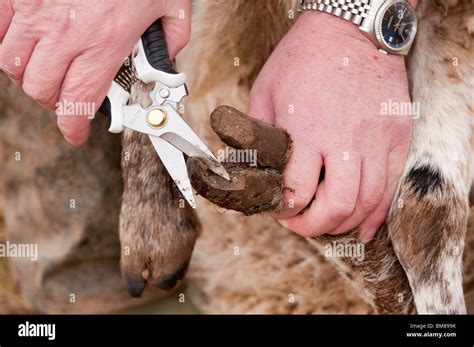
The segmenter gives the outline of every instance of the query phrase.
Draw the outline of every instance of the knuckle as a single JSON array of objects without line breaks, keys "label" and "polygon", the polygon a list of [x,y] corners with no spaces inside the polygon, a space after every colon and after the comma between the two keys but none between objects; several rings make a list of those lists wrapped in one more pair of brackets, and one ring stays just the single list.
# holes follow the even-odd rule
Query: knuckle
[{"label": "knuckle", "polygon": [[292,194],[285,199],[285,207],[289,210],[294,209],[301,210],[307,206],[309,205],[313,198],[313,196],[308,194],[306,194],[302,196],[294,194]]},{"label": "knuckle", "polygon": [[23,84],[23,89],[26,94],[32,99],[49,108],[54,107],[54,103],[49,93],[37,83],[35,83],[31,81],[25,80]]},{"label": "knuckle", "polygon": [[329,204],[328,212],[330,216],[334,219],[343,219],[349,217],[352,213],[354,209],[354,203],[350,201],[347,199],[343,199],[339,198],[341,199],[332,199]]},{"label": "knuckle", "polygon": [[377,201],[369,198],[362,198],[360,202],[360,207],[361,211],[366,213],[374,210],[377,206]]},{"label": "knuckle", "polygon": [[24,81],[23,85],[23,89],[26,94],[31,98],[36,101],[40,101],[42,98],[41,92],[37,85],[36,84],[29,81]]},{"label": "knuckle", "polygon": [[1,57],[0,60],[0,69],[7,75],[11,78],[17,80],[21,79],[23,75],[23,68],[21,64],[20,65],[16,64],[15,63],[14,61],[7,58]]},{"label": "knuckle", "polygon": [[377,228],[384,223],[386,216],[386,215],[388,211],[377,211],[379,212],[375,212],[370,218],[371,219],[370,224],[368,227],[373,228]]},{"label": "knuckle", "polygon": [[363,212],[369,212],[373,210],[377,207],[381,200],[383,195],[383,191],[379,189],[380,190],[374,190],[369,193],[362,196],[360,200],[360,207]]}]

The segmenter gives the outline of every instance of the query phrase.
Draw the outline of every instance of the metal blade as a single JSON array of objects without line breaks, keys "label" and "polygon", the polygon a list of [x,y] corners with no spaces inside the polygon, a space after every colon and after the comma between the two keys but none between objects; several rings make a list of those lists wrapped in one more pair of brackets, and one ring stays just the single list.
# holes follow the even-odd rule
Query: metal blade
[{"label": "metal blade", "polygon": [[[207,146],[200,138],[181,117],[174,108],[169,105],[165,105],[160,108],[165,110],[168,117],[165,125],[160,128],[153,128],[147,123],[146,118],[150,109],[144,109],[138,104],[123,106],[124,112],[123,125],[126,127],[142,133],[148,134],[151,138],[155,137],[160,139],[169,145],[185,153],[190,156],[199,157],[209,166],[210,170],[227,180],[231,180],[227,172]],[[165,133],[170,133],[177,136],[170,136],[162,138]]]},{"label": "metal blade", "polygon": [[218,162],[216,158],[203,151],[198,147],[192,144],[177,134],[172,132],[168,132],[159,136],[163,139],[167,141],[190,157],[196,157],[202,160],[211,171],[223,178],[229,181],[230,180],[230,176],[222,165],[222,164]]},{"label": "metal blade", "polygon": [[196,206],[190,181],[188,175],[187,169],[183,154],[180,149],[177,148],[168,142],[158,137],[150,135],[149,137],[162,162],[166,168],[169,174],[181,192],[184,197],[192,208],[196,208]]}]

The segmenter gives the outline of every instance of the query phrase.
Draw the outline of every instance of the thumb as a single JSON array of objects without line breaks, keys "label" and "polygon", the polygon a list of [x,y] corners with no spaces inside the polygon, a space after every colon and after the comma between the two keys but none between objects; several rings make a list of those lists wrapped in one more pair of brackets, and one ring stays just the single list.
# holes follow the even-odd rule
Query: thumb
[{"label": "thumb", "polygon": [[170,57],[172,61],[176,56],[186,45],[189,41],[191,32],[191,13],[190,2],[186,0],[187,1],[174,1],[170,9],[168,14],[161,19]]}]

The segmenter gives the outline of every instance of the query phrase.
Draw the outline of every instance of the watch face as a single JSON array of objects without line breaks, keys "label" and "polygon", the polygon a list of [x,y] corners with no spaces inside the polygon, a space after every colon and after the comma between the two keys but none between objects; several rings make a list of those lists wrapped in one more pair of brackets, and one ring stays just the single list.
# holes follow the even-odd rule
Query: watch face
[{"label": "watch face", "polygon": [[407,45],[411,41],[415,34],[416,30],[416,16],[412,7],[408,4],[404,2],[395,2],[387,8],[380,23],[381,27],[381,35],[386,45],[390,48],[396,50],[400,49]]}]

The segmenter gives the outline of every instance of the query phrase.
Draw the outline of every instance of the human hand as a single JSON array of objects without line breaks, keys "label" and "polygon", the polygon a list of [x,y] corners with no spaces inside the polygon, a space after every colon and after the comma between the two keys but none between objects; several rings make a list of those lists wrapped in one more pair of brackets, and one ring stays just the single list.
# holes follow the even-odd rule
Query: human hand
[{"label": "human hand", "polygon": [[[353,24],[323,13],[307,12],[300,17],[290,31],[282,40],[264,66],[251,91],[249,114],[287,130],[293,140],[293,151],[284,173],[284,209],[275,216],[284,226],[306,237],[313,237],[324,233],[339,234],[360,226],[360,240],[369,241],[383,222],[392,201],[400,175],[404,167],[409,146],[412,118],[408,115],[381,115],[384,103],[399,103],[410,102],[406,71],[403,56],[383,55]],[[324,178],[318,185],[318,178],[324,165]]]},{"label": "human hand", "polygon": [[[58,103],[73,105],[90,105],[90,109],[97,110],[107,93],[114,76],[142,34],[156,19],[161,17],[171,59],[187,44],[190,34],[190,0],[137,1],[133,0],[113,1],[74,0],[32,1],[8,0],[0,0],[0,68],[33,99],[49,109],[55,109]],[[65,137],[71,144],[78,145],[82,144],[87,140],[90,130],[90,114],[58,115],[58,126]]]}]

